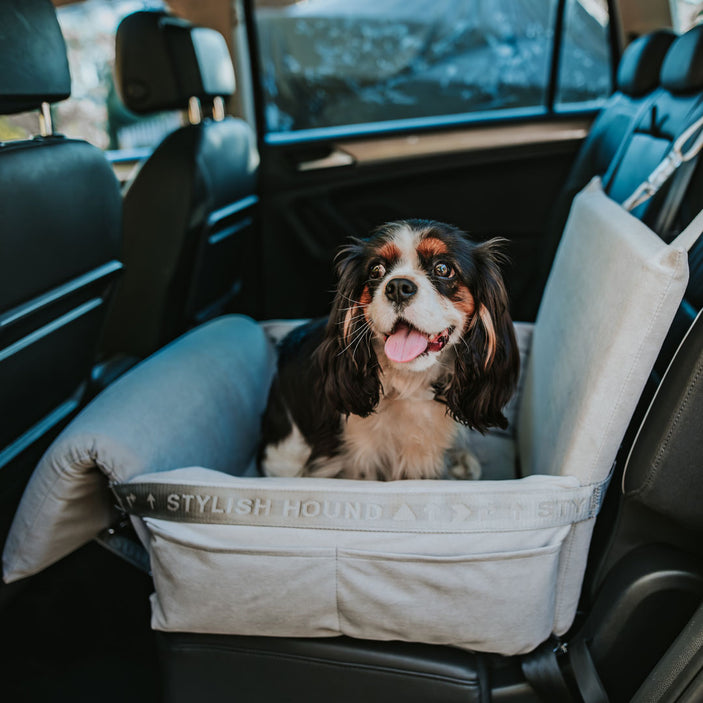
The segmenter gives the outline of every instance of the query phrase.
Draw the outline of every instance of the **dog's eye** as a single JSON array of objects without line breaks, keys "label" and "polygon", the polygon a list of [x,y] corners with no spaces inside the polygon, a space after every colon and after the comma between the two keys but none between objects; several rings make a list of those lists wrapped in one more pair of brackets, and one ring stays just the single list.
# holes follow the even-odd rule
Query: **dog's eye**
[{"label": "dog's eye", "polygon": [[383,277],[386,273],[386,269],[384,265],[380,263],[377,263],[370,268],[369,273],[369,277],[372,279],[379,279]]},{"label": "dog's eye", "polygon": [[454,275],[454,271],[450,265],[444,262],[437,262],[434,267],[434,274],[441,278],[452,278]]}]

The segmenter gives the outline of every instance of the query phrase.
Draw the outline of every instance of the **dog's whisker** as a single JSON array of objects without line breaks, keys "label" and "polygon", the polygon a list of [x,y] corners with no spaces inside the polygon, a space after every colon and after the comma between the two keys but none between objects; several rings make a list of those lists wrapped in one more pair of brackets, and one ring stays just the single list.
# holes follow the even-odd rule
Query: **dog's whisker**
[{"label": "dog's whisker", "polygon": [[369,329],[368,322],[365,322],[355,333],[347,346],[344,351],[348,350],[352,345],[363,337]]},{"label": "dog's whisker", "polygon": [[354,357],[359,346],[362,341],[367,341],[368,343],[369,335],[365,333],[370,331],[370,328],[367,327],[359,337],[352,351],[352,357]]},{"label": "dog's whisker", "polygon": [[340,292],[341,293],[338,293],[338,298],[346,300],[357,305],[359,304],[359,301],[351,297]]},{"label": "dog's whisker", "polygon": [[340,312],[359,311],[363,311],[365,308],[362,306],[357,304],[357,305],[346,307],[340,308]]},{"label": "dog's whisker", "polygon": [[343,320],[337,322],[336,324],[339,326],[350,324],[350,323],[366,317],[364,313],[360,313],[360,314],[355,315]]},{"label": "dog's whisker", "polygon": [[[345,348],[341,350],[338,354],[339,356],[345,353],[356,343],[362,339],[366,333],[370,331],[370,326],[367,320],[362,326],[357,330]],[[353,357],[354,352],[352,352]]]},{"label": "dog's whisker", "polygon": [[359,335],[363,333],[363,330],[361,331],[356,332],[352,338],[345,347],[338,352],[337,356],[340,356],[348,351]]}]

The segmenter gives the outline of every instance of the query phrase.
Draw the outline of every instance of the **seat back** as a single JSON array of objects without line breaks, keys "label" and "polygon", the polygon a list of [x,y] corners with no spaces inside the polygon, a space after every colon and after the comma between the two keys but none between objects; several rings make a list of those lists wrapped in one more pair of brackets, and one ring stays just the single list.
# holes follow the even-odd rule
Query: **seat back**
[{"label": "seat back", "polygon": [[[703,71],[700,59],[703,54],[703,26],[699,25],[680,36],[672,43],[663,61],[660,74],[660,86],[653,95],[645,110],[640,111],[624,145],[617,156],[607,180],[607,189],[611,197],[618,202],[623,202],[655,168],[670,149],[675,139],[703,113]],[[656,230],[662,207],[666,204],[667,193],[676,179],[671,179],[654,198],[632,212]]]},{"label": "seat back", "polygon": [[229,117],[222,119],[200,118],[201,103],[216,106],[215,112],[222,112],[222,99],[235,93],[233,66],[224,38],[212,29],[196,27],[162,12],[143,11],[127,16],[119,26],[116,41],[116,80],[119,93],[129,109],[143,115],[171,109],[188,109],[192,123],[169,134],[150,156],[129,185],[124,196],[124,239],[126,271],[111,313],[103,345],[105,349],[144,357],[187,329],[221,313],[233,305],[240,288],[243,271],[249,265],[248,248],[255,217],[255,188],[258,159],[253,132],[244,121]]},{"label": "seat back", "polygon": [[676,35],[668,30],[659,30],[640,37],[629,44],[623,53],[618,68],[615,90],[599,113],[571,168],[557,206],[563,214],[563,219],[554,225],[559,227],[559,235],[563,229],[571,200],[594,176],[605,174],[623,139],[627,134],[633,119],[659,86],[660,70],[666,55]]},{"label": "seat back", "polygon": [[[88,143],[50,133],[49,103],[65,99],[71,91],[65,44],[50,0],[8,0],[0,5],[0,25],[3,29],[3,40],[0,44],[0,115],[43,108],[43,135],[30,139],[0,143],[0,211],[3,220],[0,235],[0,470],[2,477],[2,520],[9,521],[37,455],[82,402],[90,375],[109,294],[121,265],[119,260],[121,202],[118,182],[102,152]],[[3,523],[0,537],[4,537],[7,525]]]}]

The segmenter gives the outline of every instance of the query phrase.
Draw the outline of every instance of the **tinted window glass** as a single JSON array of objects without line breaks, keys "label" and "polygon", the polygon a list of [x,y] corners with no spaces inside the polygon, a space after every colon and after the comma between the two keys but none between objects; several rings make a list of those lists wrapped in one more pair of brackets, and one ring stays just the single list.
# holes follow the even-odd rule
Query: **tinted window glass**
[{"label": "tinted window glass", "polygon": [[564,34],[561,51],[557,89],[556,102],[562,106],[606,99],[612,89],[612,77],[609,69],[610,55],[607,0],[567,0],[564,21]]},{"label": "tinted window glass", "polygon": [[[261,62],[267,131],[276,132],[458,114],[525,109],[534,111],[546,109],[557,5],[556,0],[395,0],[307,0],[283,3],[279,0],[256,0],[256,23]],[[608,93],[609,55],[603,49],[603,24],[581,5],[602,4],[597,0],[574,0],[568,30],[572,39],[579,38],[581,48],[563,52],[565,65],[586,57],[593,64],[583,75],[588,88],[563,80],[563,99],[585,100]]]}]

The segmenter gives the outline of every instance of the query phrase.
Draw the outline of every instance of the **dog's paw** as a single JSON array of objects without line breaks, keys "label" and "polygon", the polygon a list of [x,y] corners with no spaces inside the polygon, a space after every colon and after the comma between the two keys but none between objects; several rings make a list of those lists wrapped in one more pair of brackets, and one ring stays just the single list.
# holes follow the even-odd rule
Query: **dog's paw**
[{"label": "dog's paw", "polygon": [[447,452],[447,475],[449,479],[466,480],[479,480],[482,474],[481,465],[478,459],[470,450],[463,448],[451,449]]}]

